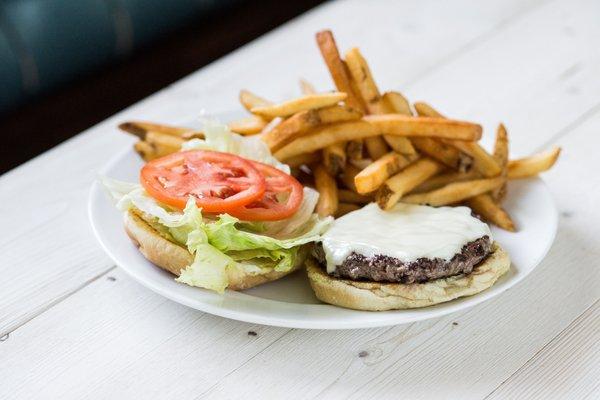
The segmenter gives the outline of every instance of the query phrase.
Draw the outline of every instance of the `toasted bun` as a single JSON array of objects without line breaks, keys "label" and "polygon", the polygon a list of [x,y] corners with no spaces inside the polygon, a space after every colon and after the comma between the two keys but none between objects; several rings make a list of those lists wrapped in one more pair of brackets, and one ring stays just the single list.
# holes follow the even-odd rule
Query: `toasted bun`
[{"label": "toasted bun", "polygon": [[[130,210],[125,214],[124,219],[125,230],[130,238],[138,247],[144,257],[159,267],[177,276],[180,276],[180,271],[190,265],[193,261],[193,255],[185,248],[164,238],[152,227],[139,216]],[[304,263],[300,260],[290,271],[281,272],[272,270],[263,274],[251,274],[245,271],[233,268],[227,268],[227,273],[229,282],[228,289],[235,290],[244,290],[265,283],[276,280],[298,269]]]},{"label": "toasted bun", "polygon": [[423,283],[406,284],[354,281],[334,278],[327,274],[314,259],[310,258],[306,263],[310,283],[316,295],[321,301],[338,306],[359,310],[376,311],[425,307],[478,293],[492,286],[498,278],[508,271],[510,267],[510,260],[508,255],[495,241],[492,246],[492,253],[468,275],[458,275]]}]

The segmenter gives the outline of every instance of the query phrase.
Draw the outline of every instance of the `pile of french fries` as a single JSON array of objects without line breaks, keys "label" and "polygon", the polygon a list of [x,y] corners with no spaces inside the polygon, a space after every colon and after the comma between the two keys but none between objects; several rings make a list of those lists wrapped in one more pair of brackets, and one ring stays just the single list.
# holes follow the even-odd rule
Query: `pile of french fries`
[{"label": "pile of french fries", "polygon": [[[526,158],[510,160],[508,132],[502,123],[497,128],[494,148],[491,154],[478,144],[483,129],[479,124],[446,118],[427,103],[417,102],[411,105],[402,94],[394,91],[380,93],[367,62],[357,47],[350,49],[342,60],[331,31],[320,31],[315,37],[337,91],[320,93],[308,82],[300,80],[302,96],[279,103],[269,101],[246,90],[240,91],[240,102],[249,113],[249,117],[228,123],[231,131],[244,135],[260,135],[275,157],[291,166],[294,175],[306,185],[316,188],[321,193],[316,211],[322,216],[331,215],[338,217],[374,201],[384,210],[389,210],[399,202],[436,206],[465,204],[485,220],[509,231],[515,231],[516,227],[511,217],[501,206],[508,180],[532,177],[552,167],[560,154],[559,147]],[[202,132],[187,128],[135,121],[122,123],[119,128],[140,137],[134,148],[146,161],[178,151],[185,140],[204,137]]]}]

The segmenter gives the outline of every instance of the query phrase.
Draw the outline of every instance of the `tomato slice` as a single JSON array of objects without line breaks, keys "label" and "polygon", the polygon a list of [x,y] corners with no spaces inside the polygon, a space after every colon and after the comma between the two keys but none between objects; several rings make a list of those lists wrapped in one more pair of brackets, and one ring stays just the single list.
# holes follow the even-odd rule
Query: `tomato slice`
[{"label": "tomato slice", "polygon": [[280,170],[269,165],[253,161],[250,161],[254,167],[262,173],[266,181],[266,188],[265,192],[261,198],[239,208],[231,209],[228,213],[243,220],[252,221],[271,221],[284,219],[289,217],[295,213],[301,205],[303,198],[303,186],[293,177]]},{"label": "tomato slice", "polygon": [[199,150],[191,150],[171,154],[148,162],[141,170],[140,179],[142,185],[151,196],[161,202],[180,209],[184,208],[190,195],[196,199],[196,203],[204,212],[215,213],[230,213],[262,198],[266,189],[266,181],[261,172],[251,162],[233,154]]}]

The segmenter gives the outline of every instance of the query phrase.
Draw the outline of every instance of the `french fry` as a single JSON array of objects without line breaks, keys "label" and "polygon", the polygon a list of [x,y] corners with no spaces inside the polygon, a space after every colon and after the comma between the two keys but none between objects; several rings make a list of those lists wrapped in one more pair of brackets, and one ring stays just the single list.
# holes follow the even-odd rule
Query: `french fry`
[{"label": "french fry", "polygon": [[372,160],[377,160],[388,152],[389,148],[386,143],[384,139],[380,136],[376,136],[374,137],[370,137],[365,139],[365,145],[367,149],[367,152]]},{"label": "french fry", "polygon": [[382,114],[386,112],[381,96],[373,78],[372,74],[368,65],[358,48],[355,47],[346,52],[346,63],[352,79],[356,84],[358,94],[362,99],[370,114]]},{"label": "french fry", "polygon": [[422,158],[409,165],[398,173],[385,181],[385,182],[379,189],[376,194],[376,200],[378,204],[382,209],[387,210],[391,209],[404,195],[431,177],[443,170],[443,165],[429,158]]},{"label": "french fry", "polygon": [[351,164],[347,164],[346,168],[342,174],[341,173],[340,179],[344,186],[348,189],[356,193],[357,193],[357,189],[354,181],[355,177],[361,170],[355,166]]},{"label": "french fry", "polygon": [[413,147],[412,141],[405,137],[400,136],[388,135],[382,135],[386,143],[395,151],[401,154],[406,155],[416,155],[417,153],[414,146]]},{"label": "french fry", "polygon": [[351,203],[344,203],[340,202],[338,205],[335,215],[335,218],[338,218],[344,215],[357,210],[361,208],[359,205]]},{"label": "french fry", "polygon": [[346,145],[346,151],[348,155],[348,159],[353,160],[359,160],[363,158],[363,153],[364,145],[362,140],[350,140]]},{"label": "french fry", "polygon": [[372,196],[364,195],[359,194],[351,190],[343,189],[338,189],[338,198],[340,202],[351,203],[360,205],[369,203],[373,201]]},{"label": "french fry", "polygon": [[313,171],[314,175],[316,189],[319,193],[319,199],[317,203],[316,210],[319,216],[323,217],[331,215],[335,215],[338,205],[337,185],[334,178],[329,175],[323,165],[319,164]]},{"label": "french fry", "polygon": [[430,178],[412,190],[411,193],[420,193],[427,192],[438,189],[451,183],[473,180],[481,177],[478,172],[474,170],[467,171],[469,172],[452,171],[436,175]]},{"label": "french fry", "polygon": [[547,151],[531,156],[514,160],[508,161],[508,179],[518,179],[532,177],[551,168],[555,163],[559,156],[561,151],[561,147],[555,147]]},{"label": "french fry", "polygon": [[423,102],[415,102],[413,105],[416,111],[419,116],[434,117],[441,118],[445,118],[445,116],[440,113],[428,104]]},{"label": "french fry", "polygon": [[346,165],[346,160],[345,143],[335,143],[323,149],[323,164],[328,172],[332,176],[337,176],[340,172],[344,170]]},{"label": "french fry", "polygon": [[[412,115],[409,103],[403,95],[397,92],[387,92],[382,95],[382,100],[387,113],[396,113],[404,115]],[[413,155],[417,153],[410,139],[401,136],[383,135],[384,139],[393,150],[401,154],[408,155]]]},{"label": "french fry", "polygon": [[389,91],[391,92],[386,92],[382,95],[382,99],[387,109],[391,111],[388,112],[396,113],[409,116],[413,115],[408,101],[401,93],[393,91]]},{"label": "french fry", "polygon": [[316,33],[316,40],[320,51],[336,87],[338,91],[347,93],[346,104],[353,108],[362,112],[366,111],[365,106],[359,98],[357,92],[353,87],[351,78],[346,64],[341,58],[334,38],[332,32],[327,30]]},{"label": "french fry", "polygon": [[301,92],[303,95],[316,94],[317,92],[314,87],[311,83],[303,79],[300,79],[299,84],[300,84]]},{"label": "french fry", "polygon": [[146,135],[146,140],[154,149],[156,157],[161,157],[179,151],[181,147],[185,140],[179,137],[169,135],[163,133],[150,131]]},{"label": "french fry", "polygon": [[473,197],[467,200],[466,204],[477,214],[481,216],[485,221],[493,223],[501,228],[513,232],[517,231],[515,225],[509,214],[488,194],[484,193]]},{"label": "french fry", "polygon": [[441,118],[421,117],[416,117],[397,114],[387,114],[383,115],[369,115],[362,118],[379,128],[382,133],[386,134],[411,137],[435,137],[460,141],[466,141],[479,140],[481,136],[482,130],[481,126],[477,124],[468,122]]},{"label": "french fry", "polygon": [[422,137],[416,137],[412,139],[413,145],[422,153],[441,162],[451,168],[458,169],[460,158],[459,152],[456,148],[452,147],[432,138]]},{"label": "french fry", "polygon": [[263,135],[262,138],[267,144],[272,152],[275,152],[302,135],[309,133],[310,130],[324,124],[356,120],[360,119],[362,115],[360,112],[347,106],[336,105],[319,109],[313,109],[300,112],[288,118],[269,132]]},{"label": "french fry", "polygon": [[313,152],[311,153],[305,153],[286,159],[286,164],[293,168],[302,166],[303,165],[310,165],[315,163],[321,161],[321,152]]},{"label": "french fry", "polygon": [[361,158],[363,159],[355,160],[351,160],[348,162],[361,170],[365,169],[367,167],[373,163],[373,160],[369,158]]},{"label": "french fry", "polygon": [[204,134],[200,131],[195,130],[191,128],[180,127],[141,121],[128,121],[123,123],[119,124],[119,129],[136,136],[143,140],[145,140],[147,133],[152,131],[171,136],[179,137],[187,139],[196,138],[203,138]]},{"label": "french fry", "polygon": [[501,170],[500,176],[502,176],[505,181],[503,185],[491,192],[491,195],[494,200],[502,199],[506,193],[506,183],[508,172],[509,145],[507,132],[505,127],[502,123],[497,127],[493,156]]},{"label": "french fry", "polygon": [[457,203],[467,199],[492,190],[502,185],[503,180],[500,176],[495,178],[491,178],[452,183],[434,191],[409,195],[402,199],[403,202],[415,204],[425,204],[433,206],[442,206]]},{"label": "french fry", "polygon": [[[474,167],[485,177],[492,177],[497,176],[501,173],[501,169],[494,158],[476,142],[479,138],[468,140],[451,140],[445,141],[450,138],[444,138],[444,142],[454,147],[473,158]],[[418,102],[413,105],[420,116],[432,118],[445,118],[442,114],[426,103]]]},{"label": "french fry", "polygon": [[267,118],[286,117],[302,111],[326,107],[334,105],[347,98],[347,94],[342,92],[332,92],[328,93],[324,93],[307,95],[280,103],[252,108],[251,112]]},{"label": "french fry", "polygon": [[[357,48],[353,48],[346,53],[346,61],[352,80],[355,84],[357,92],[365,105],[369,113],[374,114],[381,114],[387,112],[386,107],[378,90],[366,61]],[[385,141],[380,137],[365,138],[365,144],[369,155],[374,161],[387,153],[388,147]]]},{"label": "french fry", "polygon": [[376,190],[391,176],[395,174],[403,168],[410,164],[410,160],[400,154],[394,152],[390,152],[380,158],[372,163],[355,176],[355,185],[358,193],[363,194],[369,193]]},{"label": "french fry", "polygon": [[486,150],[477,143],[473,141],[446,141],[446,143],[450,143],[455,147],[473,158],[473,167],[486,177],[493,177],[501,175],[501,168],[496,161],[493,156],[489,154]]},{"label": "french fry", "polygon": [[157,158],[155,148],[147,142],[143,141],[139,141],[134,144],[134,149],[140,156],[145,161],[150,161],[156,158]]},{"label": "french fry", "polygon": [[[317,32],[316,39],[318,46],[323,58],[338,91],[346,93],[348,97],[346,98],[345,103],[355,109],[364,113],[366,108],[359,96],[356,88],[350,76],[346,63],[342,60],[334,38],[332,32],[328,30]],[[363,140],[352,140],[347,145],[348,158],[356,160],[362,158],[363,148]]]},{"label": "french fry", "polygon": [[293,156],[304,153],[319,150],[336,143],[376,136],[379,132],[376,127],[369,123],[361,120],[357,120],[326,125],[313,131],[312,133],[300,137],[283,147],[273,155],[280,160],[284,160]]},{"label": "french fry", "polygon": [[258,116],[253,115],[239,120],[233,121],[228,124],[229,129],[233,132],[243,135],[251,135],[261,133],[268,123],[263,118]]},{"label": "french fry", "polygon": [[239,98],[240,102],[244,107],[247,111],[251,112],[252,108],[259,107],[264,107],[268,106],[273,103],[247,90],[241,90],[239,94]]}]

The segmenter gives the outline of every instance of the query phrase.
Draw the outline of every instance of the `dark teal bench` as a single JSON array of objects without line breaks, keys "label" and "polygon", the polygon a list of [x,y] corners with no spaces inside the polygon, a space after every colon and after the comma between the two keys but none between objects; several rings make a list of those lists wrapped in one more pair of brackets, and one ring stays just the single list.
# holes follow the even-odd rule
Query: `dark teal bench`
[{"label": "dark teal bench", "polygon": [[135,49],[148,44],[174,29],[192,22],[196,19],[232,5],[241,0],[0,0],[0,114],[16,107],[29,99],[49,91],[130,54]]}]

